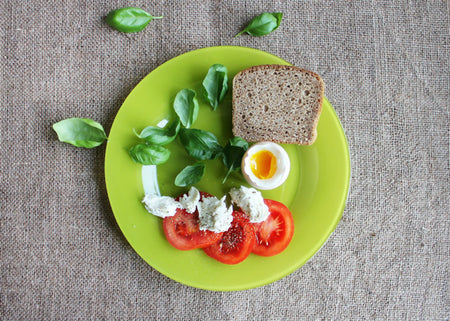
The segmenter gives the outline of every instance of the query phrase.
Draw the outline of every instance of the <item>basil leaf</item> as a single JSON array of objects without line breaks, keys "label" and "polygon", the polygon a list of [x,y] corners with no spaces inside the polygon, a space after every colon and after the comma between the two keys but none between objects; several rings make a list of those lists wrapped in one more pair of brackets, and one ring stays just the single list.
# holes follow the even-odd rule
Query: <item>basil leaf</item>
[{"label": "basil leaf", "polygon": [[200,181],[204,175],[205,165],[204,163],[199,162],[195,163],[196,164],[186,166],[176,177],[175,180],[175,185],[178,186],[182,187],[189,186],[193,185]]},{"label": "basil leaf", "polygon": [[164,163],[169,159],[170,155],[170,151],[162,146],[156,145],[138,144],[129,149],[129,153],[133,160],[138,163],[145,165],[158,165]]},{"label": "basil leaf", "polygon": [[154,17],[149,13],[142,9],[134,7],[127,7],[114,10],[108,13],[106,18],[106,22],[112,27],[119,31],[126,33],[138,32],[144,29],[148,24],[148,23],[154,19],[161,19],[164,17]]},{"label": "basil leaf", "polygon": [[221,155],[223,150],[216,137],[211,133],[203,130],[197,129],[180,129],[180,139],[185,148],[189,155],[199,160],[207,160],[214,159]]},{"label": "basil leaf", "polygon": [[60,141],[68,143],[78,147],[92,148],[101,145],[107,138],[104,130],[101,124],[92,120],[83,118],[69,118],[53,124],[53,128],[57,134]]},{"label": "basil leaf", "polygon": [[249,147],[249,146],[248,142],[244,139],[238,136],[236,136],[230,139],[228,144],[227,145],[231,146],[240,147],[244,149],[245,149],[245,152]]},{"label": "basil leaf", "polygon": [[175,140],[176,136],[177,136],[180,129],[180,121],[178,120],[166,128],[162,128],[150,126],[143,129],[140,134],[135,133],[139,138],[145,140],[148,144],[161,145],[165,145],[170,143]]},{"label": "basil leaf", "polygon": [[265,12],[256,17],[248,24],[246,28],[236,35],[237,38],[240,35],[245,32],[253,36],[262,36],[266,35],[270,33],[278,28],[281,22],[284,13],[269,13]]},{"label": "basil leaf", "polygon": [[249,146],[247,142],[240,137],[233,137],[228,143],[225,147],[223,151],[223,156],[224,154],[223,161],[224,165],[228,168],[228,170],[222,182],[224,184],[231,172],[239,170],[241,167],[241,162],[244,155]]},{"label": "basil leaf", "polygon": [[173,107],[175,111],[179,117],[181,122],[185,128],[189,128],[194,123],[198,116],[199,109],[199,105],[197,100],[195,91],[191,89],[183,89],[178,92],[173,103]]},{"label": "basil leaf", "polygon": [[207,74],[202,83],[206,99],[215,111],[218,105],[224,98],[228,90],[228,80],[227,69],[224,65],[218,64],[213,64],[209,69]]}]

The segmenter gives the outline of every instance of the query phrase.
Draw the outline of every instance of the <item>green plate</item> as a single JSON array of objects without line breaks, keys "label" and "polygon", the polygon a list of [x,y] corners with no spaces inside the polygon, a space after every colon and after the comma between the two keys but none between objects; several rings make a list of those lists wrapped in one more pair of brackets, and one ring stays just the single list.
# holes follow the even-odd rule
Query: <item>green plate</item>
[{"label": "green plate", "polygon": [[[210,258],[201,250],[181,251],[174,248],[166,241],[162,227],[162,220],[148,213],[141,202],[144,194],[142,166],[131,161],[127,149],[139,142],[132,129],[139,131],[150,125],[154,126],[161,121],[175,119],[172,107],[173,99],[178,91],[184,88],[191,88],[200,93],[201,83],[211,65],[217,63],[223,64],[228,68],[230,81],[238,71],[252,66],[264,64],[290,64],[284,60],[263,51],[244,47],[222,46],[201,49],[183,54],[161,65],[144,78],[129,95],[118,112],[111,129],[106,149],[105,172],[107,191],[114,215],[120,228],[128,241],[137,253],[154,268],[171,279],[190,286],[211,290],[230,291],[254,288],[276,281],[295,271],[317,252],[337,226],[344,209],[348,193],[350,173],[350,162],[347,142],[338,118],[329,102],[325,99],[318,127],[318,138],[312,146],[283,145],[291,159],[291,170],[288,180],[277,189],[263,192],[264,197],[280,201],[289,207],[294,217],[295,231],[292,241],[285,251],[273,257],[262,257],[252,254],[243,262],[236,265],[225,265]],[[199,117],[192,128],[200,128],[214,133],[223,146],[231,136],[231,89],[217,111],[213,111],[199,93],[198,98],[200,105]],[[169,162],[157,167],[159,187],[162,195],[176,196],[188,190],[174,186],[173,181],[178,172],[187,165],[194,163],[195,159],[190,159],[178,139],[168,146],[172,153]],[[231,187],[246,184],[239,172],[231,176],[225,185],[220,184],[226,170],[219,160],[206,161],[206,173],[201,182],[195,185],[199,189],[219,197],[227,193]]]}]

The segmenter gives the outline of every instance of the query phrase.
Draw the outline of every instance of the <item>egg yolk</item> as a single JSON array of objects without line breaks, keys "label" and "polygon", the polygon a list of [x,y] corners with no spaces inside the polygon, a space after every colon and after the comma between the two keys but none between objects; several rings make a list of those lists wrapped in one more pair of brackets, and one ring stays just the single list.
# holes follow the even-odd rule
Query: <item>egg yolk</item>
[{"label": "egg yolk", "polygon": [[250,161],[250,167],[254,175],[260,179],[268,179],[272,177],[275,173],[277,169],[276,158],[270,151],[265,150],[261,150],[251,156]]}]

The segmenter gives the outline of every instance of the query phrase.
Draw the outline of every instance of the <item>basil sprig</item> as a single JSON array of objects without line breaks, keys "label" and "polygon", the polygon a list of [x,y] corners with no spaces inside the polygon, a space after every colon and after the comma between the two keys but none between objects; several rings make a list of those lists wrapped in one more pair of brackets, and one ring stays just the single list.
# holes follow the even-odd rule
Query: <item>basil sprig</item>
[{"label": "basil sprig", "polygon": [[130,148],[129,153],[133,160],[138,163],[145,165],[158,165],[164,163],[169,159],[170,155],[170,151],[162,146],[156,145],[149,145],[141,143]]},{"label": "basil sprig", "polygon": [[162,145],[166,145],[174,141],[177,136],[181,126],[179,119],[170,125],[166,128],[161,128],[157,127],[149,126],[143,129],[140,134],[135,133],[139,138],[143,140],[149,144]]},{"label": "basil sprig", "polygon": [[224,147],[223,154],[223,161],[224,165],[228,168],[228,170],[222,182],[223,184],[227,180],[229,175],[234,171],[238,171],[241,167],[242,158],[249,146],[248,142],[240,137],[234,137],[229,140],[228,144]]},{"label": "basil sprig", "polygon": [[178,92],[173,103],[173,107],[181,122],[185,128],[189,128],[194,123],[198,116],[199,109],[199,105],[196,96],[196,92],[191,89],[183,89]]},{"label": "basil sprig", "polygon": [[195,158],[199,160],[209,160],[214,159],[221,155],[223,150],[216,137],[211,133],[203,130],[197,129],[180,129],[180,139],[187,152],[190,156]]},{"label": "basil sprig", "polygon": [[196,164],[186,166],[176,177],[175,180],[175,185],[180,187],[191,186],[195,184],[201,180],[203,178],[205,169],[205,164],[200,162],[194,163]]},{"label": "basil sprig", "polygon": [[202,82],[202,86],[204,90],[204,94],[206,99],[214,110],[216,110],[219,104],[224,98],[228,90],[228,80],[227,69],[224,65],[218,64],[213,64],[209,69],[207,74]]},{"label": "basil sprig", "polygon": [[96,147],[102,144],[107,138],[106,134],[101,124],[97,122],[90,119],[82,118],[69,118],[53,124],[53,128],[57,134],[58,138],[61,142],[65,142],[73,145],[79,147],[91,148]]},{"label": "basil sprig", "polygon": [[[230,174],[240,168],[243,155],[248,148],[248,144],[244,139],[237,137],[230,139],[227,145],[223,148],[214,134],[205,130],[190,128],[197,119],[199,111],[199,104],[194,90],[186,88],[178,92],[173,103],[173,108],[177,116],[176,120],[164,128],[149,126],[145,128],[139,133],[135,132],[136,135],[142,142],[132,147],[129,152],[133,160],[144,165],[158,165],[167,161],[170,156],[170,151],[162,146],[173,142],[178,136],[188,155],[200,161],[216,159],[223,156],[223,162],[228,170],[223,180],[223,184]],[[228,81],[227,68],[220,64],[214,64],[209,69],[202,83],[205,98],[211,106],[215,110],[224,98],[228,90]],[[187,166],[175,177],[175,186],[186,186],[193,185],[201,180],[205,172],[205,163],[199,162]]]},{"label": "basil sprig", "polygon": [[108,13],[106,18],[106,22],[112,27],[119,31],[126,33],[130,33],[137,32],[142,30],[154,19],[161,19],[164,17],[155,17],[141,8],[131,7],[127,7],[114,10]]},{"label": "basil sprig", "polygon": [[268,34],[272,32],[277,29],[280,25],[284,13],[269,13],[265,12],[256,17],[250,21],[246,28],[236,35],[236,38],[245,32],[253,36],[263,36]]}]

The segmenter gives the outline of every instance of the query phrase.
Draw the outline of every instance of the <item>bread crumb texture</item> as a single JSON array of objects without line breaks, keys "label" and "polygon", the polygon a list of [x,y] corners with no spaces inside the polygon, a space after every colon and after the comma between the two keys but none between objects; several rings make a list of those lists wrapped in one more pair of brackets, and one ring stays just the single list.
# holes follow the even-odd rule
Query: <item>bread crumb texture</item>
[{"label": "bread crumb texture", "polygon": [[315,141],[317,134],[316,129],[321,111],[324,94],[324,84],[321,78],[313,72],[293,66],[277,65],[263,65],[249,68],[238,73],[233,80],[233,135],[241,137],[250,142],[267,141],[290,144],[310,145]]}]

